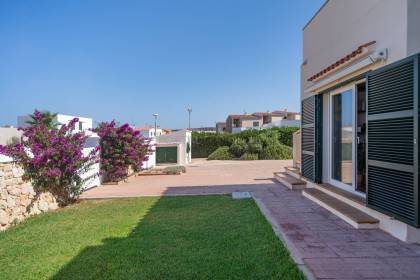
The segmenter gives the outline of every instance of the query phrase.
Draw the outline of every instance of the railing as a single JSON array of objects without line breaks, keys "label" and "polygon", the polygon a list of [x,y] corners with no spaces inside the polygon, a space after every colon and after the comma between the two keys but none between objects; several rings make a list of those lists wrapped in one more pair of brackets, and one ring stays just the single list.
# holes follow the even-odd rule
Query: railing
[{"label": "railing", "polygon": [[293,134],[293,167],[301,169],[301,131],[299,130],[294,133]]}]

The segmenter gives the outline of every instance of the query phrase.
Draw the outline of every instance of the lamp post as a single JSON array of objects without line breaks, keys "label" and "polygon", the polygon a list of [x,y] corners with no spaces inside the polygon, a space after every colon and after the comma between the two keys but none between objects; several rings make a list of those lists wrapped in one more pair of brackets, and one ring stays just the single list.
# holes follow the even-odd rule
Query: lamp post
[{"label": "lamp post", "polygon": [[191,116],[192,108],[188,108],[187,110],[189,115],[189,126],[188,127],[190,131],[191,129]]},{"label": "lamp post", "polygon": [[158,115],[159,114],[155,113],[153,115],[155,119],[154,126],[154,135],[156,138],[157,134],[157,121]]}]

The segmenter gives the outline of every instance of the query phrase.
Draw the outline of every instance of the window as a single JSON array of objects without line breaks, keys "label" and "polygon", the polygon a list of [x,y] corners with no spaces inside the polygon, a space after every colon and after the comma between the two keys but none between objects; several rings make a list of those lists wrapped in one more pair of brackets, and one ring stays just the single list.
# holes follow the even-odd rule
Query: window
[{"label": "window", "polygon": [[233,119],[233,126],[236,127],[240,127],[240,120],[238,119]]},{"label": "window", "polygon": [[259,127],[259,122],[258,121],[254,121],[253,123],[253,127]]},{"label": "window", "polygon": [[269,117],[270,116],[263,116],[263,124],[268,124],[270,122]]},{"label": "window", "polygon": [[83,122],[80,122],[78,123],[79,131],[81,131],[83,130]]}]

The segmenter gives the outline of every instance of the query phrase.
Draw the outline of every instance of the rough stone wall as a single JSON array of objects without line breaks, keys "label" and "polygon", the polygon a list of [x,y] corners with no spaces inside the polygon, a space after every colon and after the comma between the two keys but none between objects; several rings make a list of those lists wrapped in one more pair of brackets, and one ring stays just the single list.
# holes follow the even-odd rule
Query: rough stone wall
[{"label": "rough stone wall", "polygon": [[36,200],[34,200],[35,194],[34,190],[30,182],[25,182],[22,180],[23,170],[14,163],[0,163],[0,230],[4,230],[17,222],[19,222],[30,216],[58,208],[55,198],[49,193],[41,193]]}]

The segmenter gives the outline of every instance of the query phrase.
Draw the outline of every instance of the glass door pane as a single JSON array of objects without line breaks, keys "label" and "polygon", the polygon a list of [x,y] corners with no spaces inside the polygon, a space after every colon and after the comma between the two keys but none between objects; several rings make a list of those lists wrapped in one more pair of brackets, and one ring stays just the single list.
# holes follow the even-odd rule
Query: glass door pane
[{"label": "glass door pane", "polygon": [[352,185],[353,178],[352,169],[353,154],[352,150],[353,138],[353,118],[352,114],[353,110],[352,90],[349,90],[342,93],[338,94],[332,96],[332,171],[332,179],[342,182],[349,185]]}]

